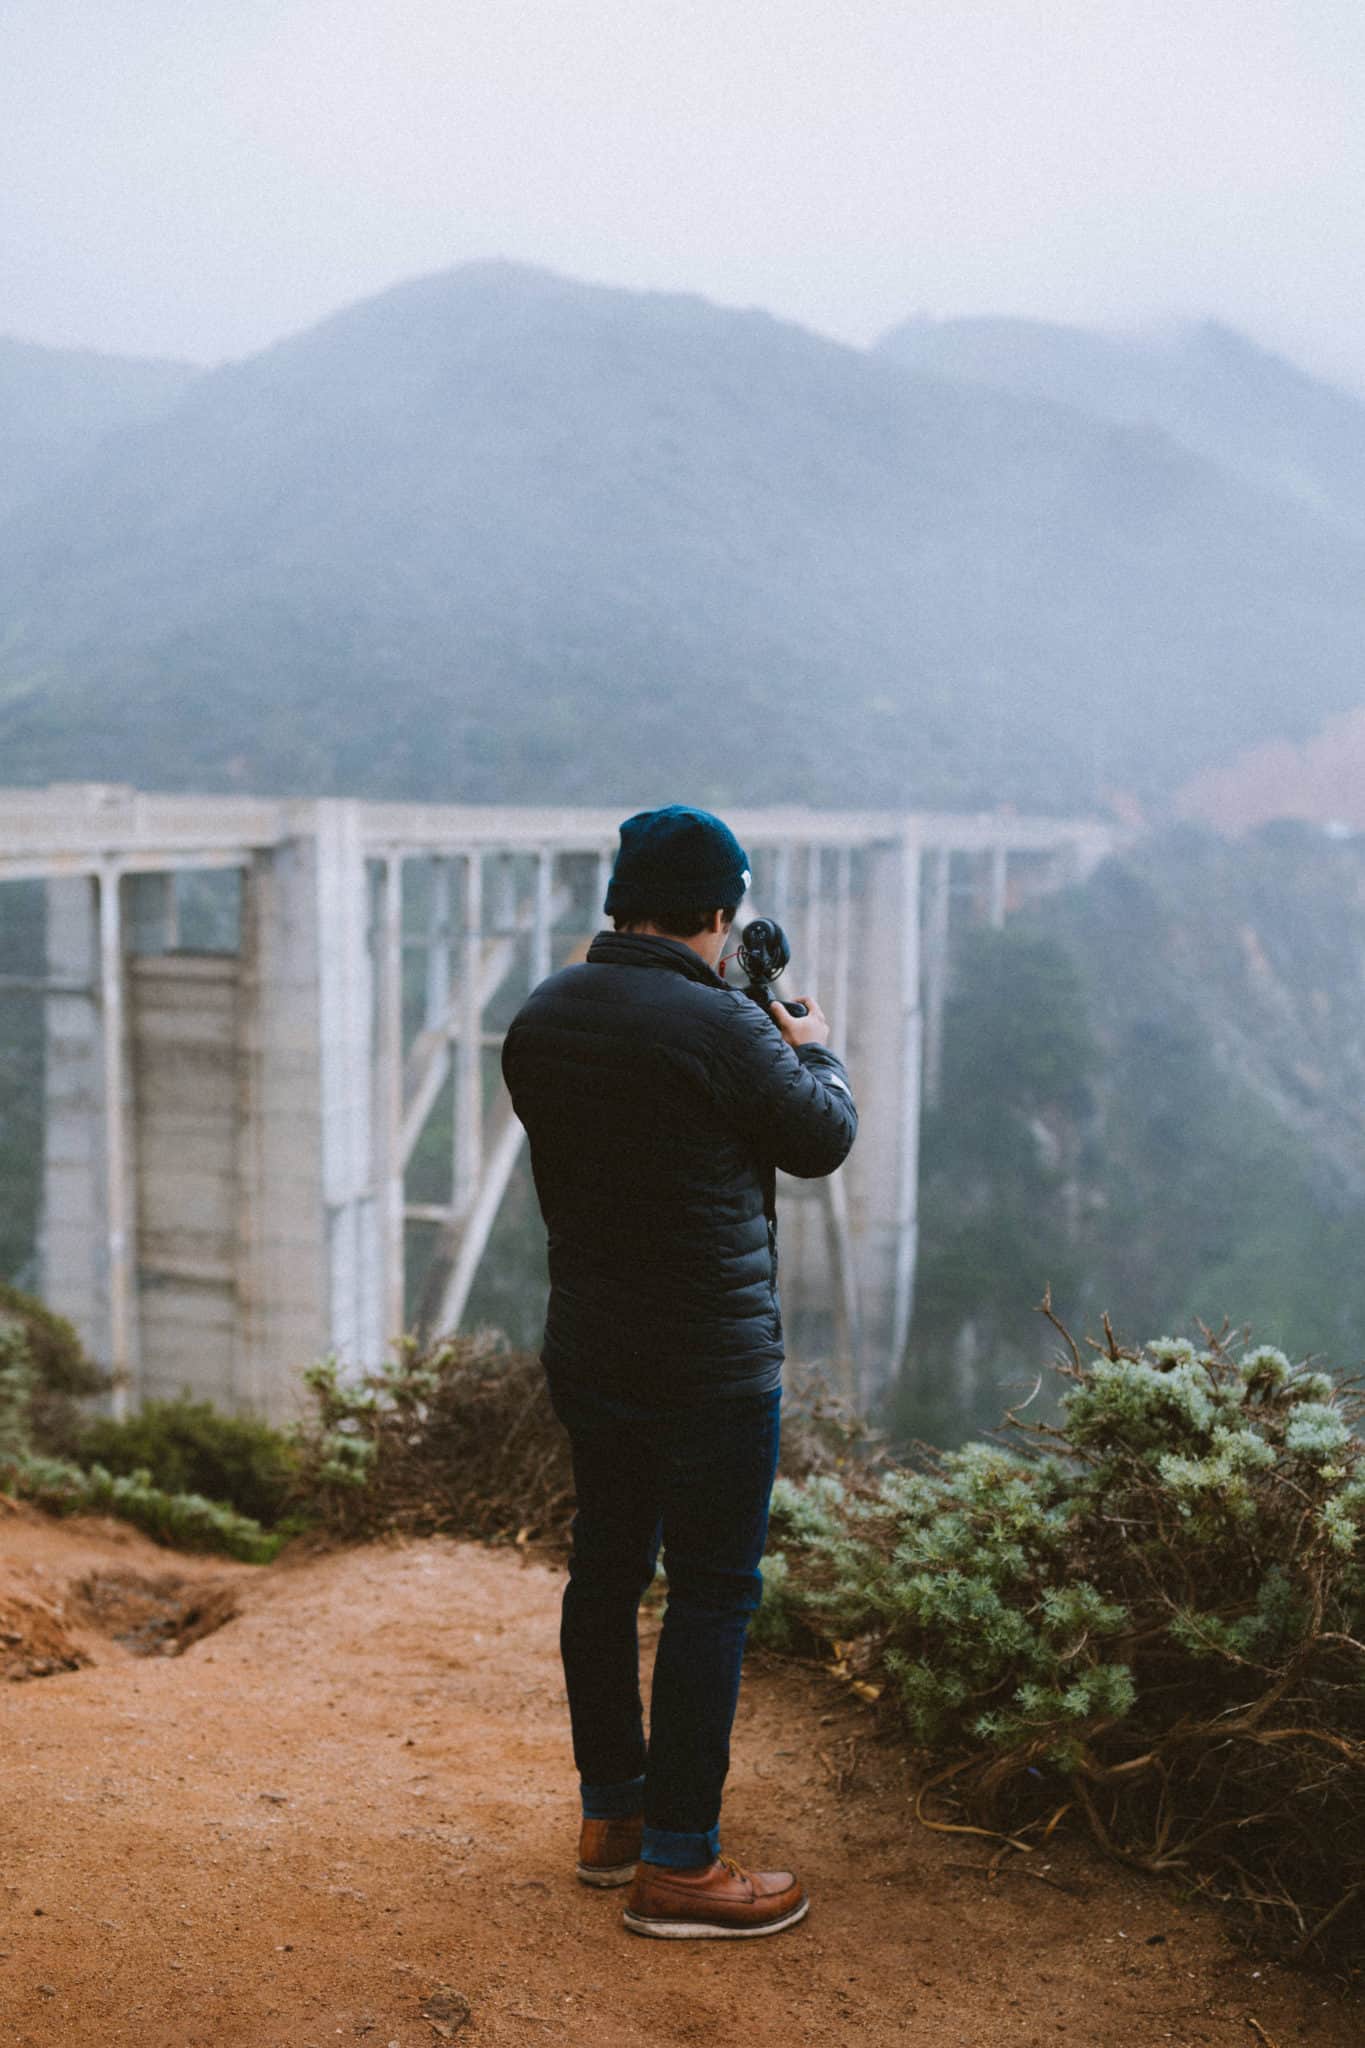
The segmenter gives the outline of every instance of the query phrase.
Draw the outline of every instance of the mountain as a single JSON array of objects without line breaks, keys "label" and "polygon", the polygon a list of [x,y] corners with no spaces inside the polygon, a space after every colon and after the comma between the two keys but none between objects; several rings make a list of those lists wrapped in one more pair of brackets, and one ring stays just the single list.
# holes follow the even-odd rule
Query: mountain
[{"label": "mountain", "polygon": [[1203,323],[1149,338],[1116,336],[1029,319],[977,318],[940,321],[919,318],[896,327],[881,340],[878,351],[908,368],[1026,397],[1051,400],[1118,424],[1154,427],[1259,486],[1280,492],[1359,533],[1365,533],[1365,402],[1293,365],[1220,323]]},{"label": "mountain", "polygon": [[77,468],[108,434],[152,420],[169,410],[199,372],[188,364],[44,348],[0,336],[0,517],[7,515]]},{"label": "mountain", "polygon": [[197,377],[167,414],[103,440],[75,473],[0,527],[0,746],[5,780],[111,777],[162,787],[245,787],[525,802],[797,799],[838,805],[989,804],[1071,809],[1118,783],[1154,803],[1197,768],[1280,731],[1300,736],[1362,701],[1365,542],[1319,512],[1174,443],[1165,430],[1095,419],[1055,402],[916,371],[773,320],[685,298],[598,289],[506,265],[475,265],[396,288],[248,361]]}]

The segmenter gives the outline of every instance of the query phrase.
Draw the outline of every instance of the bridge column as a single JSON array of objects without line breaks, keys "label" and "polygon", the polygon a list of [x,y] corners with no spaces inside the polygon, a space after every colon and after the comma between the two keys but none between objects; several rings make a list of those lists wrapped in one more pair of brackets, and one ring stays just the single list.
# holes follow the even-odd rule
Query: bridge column
[{"label": "bridge column", "polygon": [[[847,1167],[822,1182],[831,1270],[836,1296],[836,1359],[841,1393],[856,1406],[860,1398],[860,1376],[865,1352]],[[843,1053],[848,1043],[853,904],[851,847],[842,844],[835,852],[832,915],[831,977],[826,1008],[834,1050]]]},{"label": "bridge column", "polygon": [[405,1161],[401,1146],[403,1096],[403,862],[401,856],[391,853],[383,862],[380,885],[380,908],[377,932],[378,1006],[373,1104],[374,1146],[379,1218],[380,1303],[383,1345],[387,1346],[401,1335],[405,1326]]},{"label": "bridge column", "polygon": [[326,1220],[330,1343],[345,1363],[372,1366],[383,1356],[385,1284],[372,1098],[374,1059],[374,981],[369,950],[370,892],[359,803],[329,799],[316,805],[316,892],[321,1120],[321,1175]]},{"label": "bridge column", "polygon": [[951,849],[942,846],[934,848],[930,859],[924,939],[924,1026],[923,1089],[925,1103],[932,1109],[938,1106],[942,1079],[943,1040],[948,971],[951,895]]},{"label": "bridge column", "polygon": [[471,850],[463,864],[461,963],[457,999],[452,1185],[452,1208],[458,1221],[467,1218],[477,1196],[484,1161],[483,1070],[482,1038],[484,1001],[483,976],[483,855]]},{"label": "bridge column", "polygon": [[860,1110],[860,1134],[849,1164],[851,1223],[859,1258],[863,1358],[860,1380],[862,1406],[873,1409],[894,1388],[906,1342],[912,1309],[917,1245],[918,1172],[922,1039],[920,992],[920,842],[912,824],[900,840],[873,845],[868,852],[856,951],[858,974],[849,1017],[849,1054]]},{"label": "bridge column", "polygon": [[985,909],[987,921],[993,930],[1003,929],[1006,917],[1008,890],[1008,847],[1002,840],[988,850],[988,880]]},{"label": "bridge column", "polygon": [[140,1355],[137,1333],[137,1210],[133,1137],[133,1094],[128,1055],[127,962],[122,907],[122,875],[112,862],[104,863],[97,878],[100,974],[99,993],[102,1078],[104,1198],[108,1364],[114,1376],[113,1411],[116,1420],[126,1416],[130,1400],[140,1398]]},{"label": "bridge column", "polygon": [[919,1155],[923,1058],[923,1012],[921,998],[920,881],[921,849],[916,833],[908,828],[900,846],[901,910],[900,977],[899,1089],[897,1143],[896,1262],[891,1339],[887,1367],[887,1390],[894,1385],[902,1367],[912,1319],[918,1250]]},{"label": "bridge column", "polygon": [[102,1067],[98,995],[99,947],[96,884],[91,876],[51,879],[46,884],[46,968],[55,990],[47,996],[44,1023],[45,1089],[39,1265],[41,1295],[72,1322],[90,1355],[104,1361],[111,1356],[106,1279],[105,1187],[102,1170]]},{"label": "bridge column", "polygon": [[239,1402],[277,1422],[292,1419],[299,1409],[298,1373],[333,1347],[331,1250],[323,1186],[318,883],[315,843],[310,836],[288,840],[254,855],[244,877],[241,976],[242,1123],[240,1145],[239,1349],[233,1377]]}]

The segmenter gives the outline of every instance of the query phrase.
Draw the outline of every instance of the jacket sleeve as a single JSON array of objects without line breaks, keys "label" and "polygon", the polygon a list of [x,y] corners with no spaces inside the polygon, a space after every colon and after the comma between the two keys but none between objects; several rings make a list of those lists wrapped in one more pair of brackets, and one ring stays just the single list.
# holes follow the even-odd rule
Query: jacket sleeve
[{"label": "jacket sleeve", "polygon": [[714,1087],[724,1109],[774,1167],[797,1178],[819,1178],[833,1173],[849,1154],[857,1131],[858,1115],[847,1073],[837,1056],[822,1045],[791,1048],[767,1014],[749,998],[740,998],[718,1039]]}]

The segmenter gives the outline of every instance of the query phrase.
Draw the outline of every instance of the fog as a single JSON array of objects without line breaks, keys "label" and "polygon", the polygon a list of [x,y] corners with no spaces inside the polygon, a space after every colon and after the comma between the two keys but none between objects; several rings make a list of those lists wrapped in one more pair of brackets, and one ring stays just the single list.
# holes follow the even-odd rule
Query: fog
[{"label": "fog", "polygon": [[211,0],[190,10],[169,0],[10,0],[0,15],[0,188],[3,198],[3,331],[46,343],[214,360],[245,353],[395,280],[474,257],[502,255],[610,283],[697,291],[729,304],[758,304],[846,340],[864,342],[909,313],[1006,312],[1114,325],[1213,314],[1339,378],[1365,384],[1365,307],[1355,286],[1365,168],[1365,18],[1355,0],[1028,0],[839,0],[697,0],[683,9],[631,0],[504,0],[478,9],[444,0]]}]

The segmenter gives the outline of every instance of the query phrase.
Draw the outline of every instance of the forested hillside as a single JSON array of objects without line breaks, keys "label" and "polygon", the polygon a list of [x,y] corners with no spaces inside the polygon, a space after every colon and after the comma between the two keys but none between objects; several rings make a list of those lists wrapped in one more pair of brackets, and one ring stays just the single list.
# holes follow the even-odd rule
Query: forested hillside
[{"label": "forested hillside", "polygon": [[916,371],[936,373],[966,384],[1064,404],[1100,420],[1159,429],[1187,448],[1203,454],[1256,485],[1295,498],[1358,533],[1365,532],[1365,401],[1313,377],[1219,323],[1205,323],[1146,338],[1107,334],[1027,319],[973,319],[905,322],[882,339],[880,352]]},{"label": "forested hillside", "polygon": [[166,413],[199,373],[190,365],[43,348],[0,337],[0,517],[7,515],[75,471],[110,434],[141,425]]},{"label": "forested hillside", "polygon": [[1105,864],[1084,887],[1050,899],[1002,933],[970,932],[956,957],[941,1105],[925,1124],[919,1297],[901,1424],[942,1441],[994,1422],[1004,1392],[1026,1393],[1052,1336],[1032,1311],[1047,1284],[1072,1327],[1097,1331],[1106,1309],[1120,1326],[1187,1331],[1194,1319],[1250,1321],[1259,1340],[1318,1351],[1340,1370],[1357,1370],[1365,1354],[1365,950],[1365,839],[1335,843],[1312,828],[1277,825],[1235,845],[1186,829]]},{"label": "forested hillside", "polygon": [[686,789],[696,799],[1075,808],[1127,789],[1152,804],[1195,769],[1274,732],[1306,732],[1361,699],[1365,541],[1292,494],[1255,483],[1150,425],[1119,425],[1043,399],[911,371],[758,314],[725,311],[696,300],[590,288],[504,265],[470,267],[387,292],[252,360],[199,377],[161,420],[105,440],[81,468],[0,526],[0,745],[7,780],[97,776],[171,787],[286,789],[492,800],[634,802]]}]

